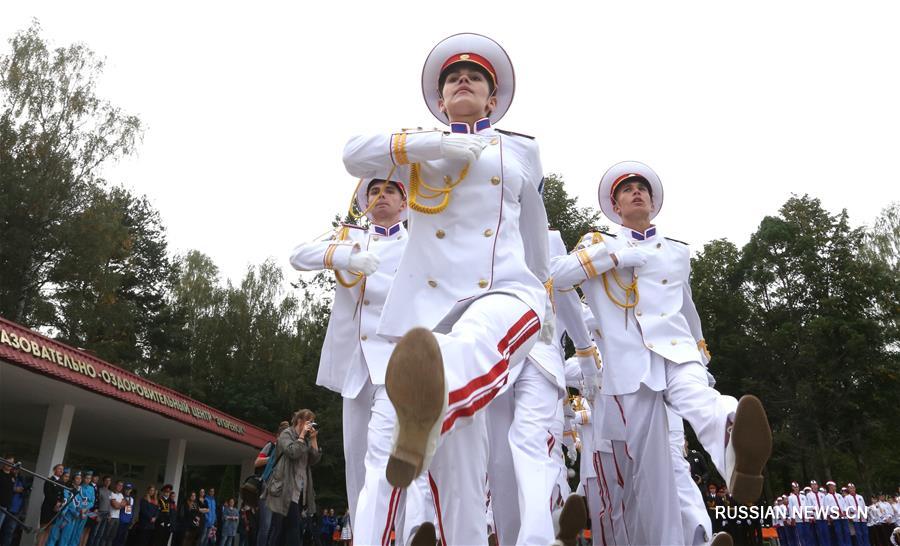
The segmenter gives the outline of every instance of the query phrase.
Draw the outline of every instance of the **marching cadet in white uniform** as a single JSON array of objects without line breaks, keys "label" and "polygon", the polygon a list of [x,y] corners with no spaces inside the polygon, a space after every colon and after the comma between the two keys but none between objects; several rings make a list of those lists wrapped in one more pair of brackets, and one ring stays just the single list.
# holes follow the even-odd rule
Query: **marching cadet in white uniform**
[{"label": "marching cadet in white uniform", "polygon": [[292,252],[291,265],[302,272],[333,268],[338,282],[331,315],[321,354],[317,384],[342,394],[347,488],[355,543],[370,545],[386,543],[396,519],[398,544],[403,544],[405,535],[413,532],[396,517],[409,504],[408,516],[419,519],[424,499],[422,489],[413,487],[404,493],[388,484],[384,476],[396,414],[386,395],[384,384],[385,371],[394,343],[375,334],[385,300],[409,237],[402,222],[407,216],[405,188],[398,182],[386,183],[383,178],[362,180],[357,190],[356,203],[369,219],[368,229],[352,225],[342,225],[331,240],[302,244]]},{"label": "marching cadet in white uniform", "polygon": [[[498,538],[503,544],[549,544],[555,536],[551,513],[547,508],[560,472],[558,464],[551,458],[553,449],[548,443],[557,441],[549,432],[553,426],[553,417],[560,400],[564,400],[566,392],[563,352],[560,340],[564,332],[580,328],[581,336],[570,334],[583,342],[582,351],[597,352],[581,320],[580,303],[575,293],[561,294],[554,292],[556,315],[545,320],[557,320],[556,333],[552,343],[537,342],[523,364],[510,372],[509,382],[487,409],[489,441],[489,458],[488,475]],[[547,233],[551,256],[567,254],[559,231],[550,229]],[[562,490],[559,508],[570,492]],[[589,367],[597,369],[592,360]]]},{"label": "marching cadet in white uniform", "polygon": [[869,540],[867,523],[866,504],[864,498],[858,494],[854,483],[847,483],[848,493],[846,500],[848,515],[854,527],[858,545],[863,546],[870,544]]},{"label": "marching cadet in white uniform", "polygon": [[399,418],[387,471],[388,482],[402,488],[428,469],[442,540],[454,544],[481,544],[486,540],[483,511],[484,484],[487,462],[487,440],[483,409],[506,383],[510,369],[523,361],[540,334],[548,342],[552,337],[552,321],[541,324],[550,304],[545,288],[550,286],[545,212],[539,189],[543,174],[538,149],[533,139],[499,132],[492,127],[506,112],[514,95],[514,69],[505,51],[493,40],[476,34],[458,34],[441,41],[427,57],[422,74],[423,93],[431,113],[451,126],[451,132],[425,131],[353,137],[344,148],[344,164],[352,175],[363,178],[387,169],[407,185],[411,236],[383,310],[377,333],[397,342],[386,371],[386,389]]},{"label": "marching cadet in white uniform", "polygon": [[[626,490],[632,495],[632,461],[624,442],[624,426],[619,409],[614,398],[600,391],[602,372],[596,381],[592,419],[594,424],[592,432],[594,446],[593,459],[594,472],[597,476],[601,502],[596,508],[589,503],[589,507],[592,524],[592,541],[596,546],[609,544],[624,545],[631,544],[625,522],[625,498]],[[602,338],[600,324],[593,315],[589,307],[583,304],[583,319],[595,343]],[[562,280],[568,276],[564,264],[559,261],[554,261],[553,266]],[[585,243],[579,243],[572,252],[577,252],[585,248]],[[556,286],[562,286],[566,282],[559,282]],[[592,237],[585,237],[588,243]],[[596,236],[601,237],[599,231]]]},{"label": "marching cadet in white uniform", "polygon": [[771,451],[771,434],[763,407],[755,397],[745,396],[740,403],[732,397],[724,396],[709,386],[705,364],[709,359],[689,287],[690,253],[684,244],[664,238],[651,223],[663,202],[663,186],[652,169],[638,162],[625,162],[612,166],[603,177],[598,191],[601,210],[614,222],[623,224],[618,236],[592,237],[587,247],[569,256],[570,276],[555,278],[557,284],[571,285],[584,281],[581,287],[603,333],[597,341],[604,359],[603,392],[614,396],[625,425],[625,442],[633,461],[634,490],[641,492],[653,490],[659,493],[653,507],[657,525],[644,526],[626,503],[626,522],[632,543],[671,544],[683,540],[678,503],[668,451],[668,427],[665,410],[666,403],[679,415],[688,421],[739,502],[753,503],[760,495],[763,481],[761,473]]}]

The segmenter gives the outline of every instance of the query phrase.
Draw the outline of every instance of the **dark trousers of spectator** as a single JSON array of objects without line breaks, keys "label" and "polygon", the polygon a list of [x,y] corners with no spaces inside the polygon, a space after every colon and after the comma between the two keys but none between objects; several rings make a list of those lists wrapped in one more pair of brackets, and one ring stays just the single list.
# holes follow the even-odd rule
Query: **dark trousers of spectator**
[{"label": "dark trousers of spectator", "polygon": [[831,535],[828,520],[820,520],[816,519],[811,524],[813,527],[815,536],[814,537],[818,542],[818,546],[832,546]]},{"label": "dark trousers of spectator", "polygon": [[812,522],[797,522],[795,527],[800,546],[816,546],[815,531]]},{"label": "dark trousers of spectator", "polygon": [[304,520],[304,527],[303,542],[304,546],[322,546],[321,543],[319,533],[317,532],[318,526],[317,520],[315,515],[308,515]]},{"label": "dark trousers of spectator", "polygon": [[870,546],[868,528],[865,522],[854,521],[853,524],[855,532],[854,538],[855,542],[855,546]]},{"label": "dark trousers of spectator", "polygon": [[139,529],[134,529],[132,533],[135,535],[135,546],[150,546],[151,542],[155,529],[152,528],[148,529],[141,528]]},{"label": "dark trousers of spectator", "polygon": [[258,527],[256,537],[256,546],[268,546],[268,537],[270,532],[272,519],[272,513],[267,506],[264,500],[259,503],[258,512]]},{"label": "dark trousers of spectator", "polygon": [[[3,514],[4,517],[0,523],[0,546],[11,546],[15,532],[18,527],[18,523],[10,515]],[[18,514],[13,514],[14,517],[19,518]]]},{"label": "dark trousers of spectator", "polygon": [[285,546],[301,546],[302,528],[302,524],[299,505],[295,502],[291,502],[287,515],[283,515],[276,513],[272,513],[271,525],[266,545],[269,546],[278,546],[280,540],[283,535]]},{"label": "dark trousers of spectator", "polygon": [[171,526],[157,526],[154,532],[153,536],[151,540],[151,546],[167,546],[171,533]]},{"label": "dark trousers of spectator", "polygon": [[130,522],[124,524],[120,523],[113,541],[113,546],[125,546],[128,538],[129,532]]},{"label": "dark trousers of spectator", "polygon": [[110,518],[109,512],[98,512],[97,520],[92,529],[86,546],[100,546],[104,539],[106,531]]},{"label": "dark trousers of spectator", "polygon": [[109,518],[106,523],[103,533],[98,543],[98,546],[113,546],[114,543],[118,534],[118,530],[120,521],[118,518]]},{"label": "dark trousers of spectator", "polygon": [[837,519],[833,521],[833,527],[835,531],[837,540],[836,544],[840,546],[852,546],[849,526],[850,524],[848,520],[843,518],[841,519]]},{"label": "dark trousers of spectator", "polygon": [[199,530],[194,528],[184,530],[181,540],[181,544],[175,544],[172,546],[195,546],[197,543],[199,535]]}]

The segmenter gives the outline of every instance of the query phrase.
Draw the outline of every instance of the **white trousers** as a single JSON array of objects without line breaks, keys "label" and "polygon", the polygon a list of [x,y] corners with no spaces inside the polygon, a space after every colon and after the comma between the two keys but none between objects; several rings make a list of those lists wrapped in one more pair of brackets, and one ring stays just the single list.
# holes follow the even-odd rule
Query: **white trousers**
[{"label": "white trousers", "polygon": [[684,455],[683,448],[685,443],[683,420],[669,408],[668,413],[670,451],[682,518],[682,526],[684,533],[684,545],[695,546],[708,543],[712,536],[712,525],[700,490],[693,478],[690,471],[690,465]]},{"label": "white trousers", "polygon": [[487,410],[487,419],[490,451],[488,473],[494,519],[499,544],[551,544],[555,538],[549,503],[559,473],[559,467],[551,458],[549,440],[552,420],[558,401],[559,388],[545,377],[531,360],[526,359],[513,385],[494,400]]},{"label": "white trousers", "polygon": [[448,405],[441,429],[442,434],[428,473],[429,484],[434,501],[435,515],[442,544],[462,545],[485,544],[487,540],[485,514],[488,449],[486,421],[483,409],[492,401],[507,382],[510,368],[522,363],[538,337],[540,322],[536,313],[517,298],[506,294],[494,293],[477,299],[465,309],[457,319],[442,322],[434,330],[443,358],[445,378],[449,393]]},{"label": "white trousers", "polygon": [[625,522],[625,491],[632,488],[632,463],[623,441],[610,442],[610,449],[604,449],[593,453],[595,471],[598,477],[596,484],[599,500],[594,507],[589,504],[592,527],[592,543],[597,546],[627,546],[631,544]]},{"label": "white trousers", "polygon": [[355,399],[343,399],[344,441],[348,499],[355,544],[362,546],[387,545],[390,540],[391,527],[395,528],[397,545],[406,544],[422,522],[429,521],[428,508],[429,503],[427,477],[422,475],[405,490],[392,487],[386,480],[385,471],[392,444],[392,435],[396,419],[396,414],[383,385],[374,385],[369,380]]},{"label": "white trousers", "polygon": [[488,453],[488,445],[485,412],[476,412],[467,425],[455,428],[442,436],[427,476],[434,504],[436,524],[441,546],[452,545],[487,545],[487,529],[485,518],[487,495],[485,483]]},{"label": "white trousers", "polygon": [[464,423],[493,400],[508,379],[509,369],[523,362],[538,336],[541,326],[537,314],[518,298],[503,293],[493,293],[477,299],[465,309],[460,317],[452,322],[439,324],[434,331],[441,350],[444,366],[445,378],[449,392],[448,405],[442,428],[443,434]]},{"label": "white trousers", "polygon": [[695,434],[721,475],[726,475],[725,460],[725,433],[728,420],[736,410],[738,402],[734,397],[723,395],[709,385],[709,377],[705,366],[698,362],[690,362],[681,364],[665,361],[667,387],[665,393],[665,399],[670,408],[678,415],[689,423]]},{"label": "white trousers", "polygon": [[630,474],[632,486],[624,491],[624,519],[627,535],[631,545],[681,545],[684,539],[677,491],[674,480],[669,444],[666,408],[662,392],[653,391],[643,385],[634,393],[614,396],[624,424],[626,457],[630,459],[632,466]]}]

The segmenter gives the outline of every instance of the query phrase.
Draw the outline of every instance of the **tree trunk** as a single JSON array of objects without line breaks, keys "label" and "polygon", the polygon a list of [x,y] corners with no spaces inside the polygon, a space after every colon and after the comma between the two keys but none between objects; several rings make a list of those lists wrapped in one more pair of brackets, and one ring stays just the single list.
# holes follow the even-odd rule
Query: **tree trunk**
[{"label": "tree trunk", "polygon": [[816,424],[816,437],[818,449],[820,455],[822,466],[826,480],[833,480],[832,473],[830,467],[828,455],[823,433],[821,427]]},{"label": "tree trunk", "polygon": [[872,484],[869,478],[869,474],[865,463],[862,456],[862,448],[863,444],[859,427],[853,429],[851,441],[853,454],[857,469],[858,479],[858,485],[864,486],[866,491],[870,492],[874,491]]}]

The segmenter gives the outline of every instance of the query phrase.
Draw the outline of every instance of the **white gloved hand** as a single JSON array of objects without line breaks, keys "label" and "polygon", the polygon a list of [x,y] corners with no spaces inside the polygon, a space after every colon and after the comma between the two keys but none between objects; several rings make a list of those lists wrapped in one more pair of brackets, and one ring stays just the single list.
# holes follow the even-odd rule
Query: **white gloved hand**
[{"label": "white gloved hand", "polygon": [[573,449],[567,449],[566,454],[571,464],[575,464],[577,460],[578,454],[578,445],[576,440],[576,444],[573,447]]},{"label": "white gloved hand", "polygon": [[601,375],[602,365],[600,362],[596,347],[593,347],[594,351],[592,354],[580,355],[575,357],[579,364],[582,374],[585,392],[583,392],[584,396],[593,402],[595,395],[599,392],[601,385]]},{"label": "white gloved hand", "polygon": [[551,344],[555,335],[555,316],[552,303],[548,297],[546,300],[544,319],[539,336],[540,341],[547,344]]},{"label": "white gloved hand", "polygon": [[575,442],[574,447],[575,447],[575,451],[580,452],[582,451],[583,445],[581,439],[577,439]]},{"label": "white gloved hand", "polygon": [[370,276],[377,270],[380,263],[379,257],[374,253],[367,251],[361,251],[350,255],[348,263],[349,270],[362,273],[363,275]]},{"label": "white gloved hand", "polygon": [[448,134],[443,134],[441,141],[441,151],[443,158],[453,160],[461,160],[471,164],[475,162],[479,158],[482,151],[486,146],[486,141],[477,135],[450,133]]},{"label": "white gloved hand", "polygon": [[641,267],[645,265],[650,256],[648,252],[639,247],[627,247],[615,252],[614,255],[617,263],[616,267],[619,269],[630,267]]}]

